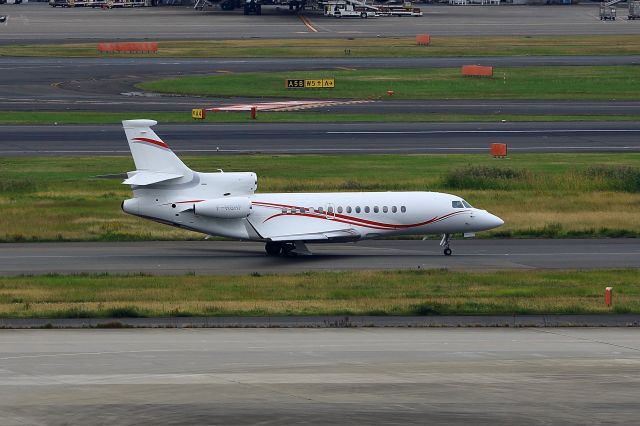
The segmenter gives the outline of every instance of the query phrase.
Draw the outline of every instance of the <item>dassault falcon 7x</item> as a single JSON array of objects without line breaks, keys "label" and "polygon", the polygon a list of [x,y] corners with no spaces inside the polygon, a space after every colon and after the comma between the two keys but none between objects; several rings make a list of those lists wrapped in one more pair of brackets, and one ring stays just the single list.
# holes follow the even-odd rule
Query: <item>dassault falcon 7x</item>
[{"label": "dassault falcon 7x", "polygon": [[206,234],[238,239],[264,242],[267,255],[283,255],[310,254],[305,243],[346,242],[400,235],[443,234],[441,244],[445,255],[451,255],[450,238],[455,232],[471,236],[476,232],[496,228],[504,223],[500,218],[484,210],[477,209],[458,196],[434,192],[350,192],[328,193],[257,193],[257,175],[252,172],[229,172],[203,173],[190,170],[150,128],[158,123],[152,120],[123,120],[123,125],[136,168],[123,183],[132,186],[133,198],[123,201],[122,210],[127,213],[162,223]]}]

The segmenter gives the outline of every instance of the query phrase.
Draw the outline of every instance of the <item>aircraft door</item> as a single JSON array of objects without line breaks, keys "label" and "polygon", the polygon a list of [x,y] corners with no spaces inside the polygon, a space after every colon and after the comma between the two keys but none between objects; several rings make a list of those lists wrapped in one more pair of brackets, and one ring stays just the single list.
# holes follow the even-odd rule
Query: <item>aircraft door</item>
[{"label": "aircraft door", "polygon": [[332,203],[328,203],[330,204],[327,204],[326,215],[327,219],[335,219],[335,207]]}]

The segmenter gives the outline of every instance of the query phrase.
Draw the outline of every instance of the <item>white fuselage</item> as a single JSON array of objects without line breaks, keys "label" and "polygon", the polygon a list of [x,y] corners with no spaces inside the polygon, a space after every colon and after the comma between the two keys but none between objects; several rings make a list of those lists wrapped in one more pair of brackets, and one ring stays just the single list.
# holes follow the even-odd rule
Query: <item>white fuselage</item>
[{"label": "white fuselage", "polygon": [[[210,194],[195,190],[184,193],[171,191],[167,194],[164,190],[155,191],[150,188],[144,190],[145,195],[137,194],[136,198],[126,201],[123,208],[126,212],[180,227],[208,234],[247,240],[287,240],[286,236],[310,235],[305,240],[321,240],[311,235],[330,233],[333,237],[326,240],[360,240],[394,235],[472,233],[498,227],[504,222],[486,211],[460,205],[462,199],[454,195],[434,192],[351,192],[329,193],[278,193],[246,194],[251,206],[247,216],[239,218],[219,218],[199,214],[198,204],[212,199]],[[215,199],[225,200],[225,195],[219,194]],[[230,193],[227,197],[236,198],[237,194]]]}]

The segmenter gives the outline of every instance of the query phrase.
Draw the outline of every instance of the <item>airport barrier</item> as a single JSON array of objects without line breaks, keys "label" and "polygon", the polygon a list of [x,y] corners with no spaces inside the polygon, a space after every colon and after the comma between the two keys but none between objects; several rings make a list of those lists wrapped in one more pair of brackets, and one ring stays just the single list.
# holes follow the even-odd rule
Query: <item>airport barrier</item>
[{"label": "airport barrier", "polygon": [[417,35],[416,36],[416,41],[417,45],[421,45],[428,46],[430,43],[430,35],[428,34],[419,34]]},{"label": "airport barrier", "polygon": [[491,66],[467,65],[463,65],[461,71],[463,76],[474,76],[493,77],[493,67]]},{"label": "airport barrier", "polygon": [[158,53],[158,42],[119,42],[117,43],[98,43],[98,51],[101,53]]},{"label": "airport barrier", "polygon": [[507,145],[502,143],[492,143],[490,147],[490,152],[493,157],[499,158],[503,158],[507,156]]}]

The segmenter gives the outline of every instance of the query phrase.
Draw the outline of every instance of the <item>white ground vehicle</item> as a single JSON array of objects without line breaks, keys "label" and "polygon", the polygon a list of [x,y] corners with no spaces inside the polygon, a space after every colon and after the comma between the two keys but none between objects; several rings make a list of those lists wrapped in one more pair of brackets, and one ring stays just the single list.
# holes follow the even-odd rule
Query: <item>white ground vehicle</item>
[{"label": "white ground vehicle", "polygon": [[342,1],[332,1],[325,4],[324,13],[325,16],[332,16],[337,18],[348,17],[354,17],[365,18],[377,16],[374,9],[365,5],[356,5]]},{"label": "white ground vehicle", "polygon": [[115,8],[136,7],[142,7],[147,5],[145,0],[88,0],[87,6],[94,7],[92,8],[99,7]]},{"label": "white ground vehicle", "polygon": [[89,4],[89,0],[49,0],[49,5],[53,7],[83,7],[88,5]]},{"label": "white ground vehicle", "polygon": [[380,5],[376,6],[378,10],[377,11],[378,16],[422,16],[422,12],[420,8],[413,7],[409,4],[405,6],[391,5]]}]

